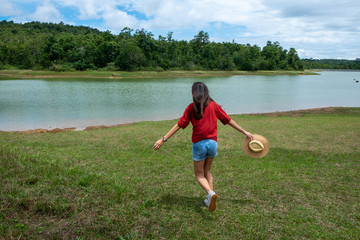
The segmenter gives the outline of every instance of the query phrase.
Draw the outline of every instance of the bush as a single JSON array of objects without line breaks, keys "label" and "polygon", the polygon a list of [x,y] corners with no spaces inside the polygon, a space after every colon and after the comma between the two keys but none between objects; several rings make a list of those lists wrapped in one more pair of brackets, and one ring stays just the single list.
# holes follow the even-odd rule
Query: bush
[{"label": "bush", "polygon": [[109,63],[103,68],[100,70],[107,71],[117,71],[118,69],[118,67],[116,67],[115,62],[111,62]]},{"label": "bush", "polygon": [[54,64],[48,68],[50,69],[48,70],[53,71],[59,72],[70,71],[74,71],[75,69],[70,66],[72,65],[66,64]]},{"label": "bush", "polygon": [[73,65],[76,70],[78,70],[82,71],[86,70],[86,64],[83,62],[85,61],[79,60],[77,61],[73,64]]}]

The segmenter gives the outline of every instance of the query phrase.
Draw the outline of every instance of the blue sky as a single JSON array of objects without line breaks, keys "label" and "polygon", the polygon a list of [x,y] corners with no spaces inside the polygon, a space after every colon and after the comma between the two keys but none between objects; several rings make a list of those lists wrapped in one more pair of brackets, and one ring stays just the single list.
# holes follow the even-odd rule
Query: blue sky
[{"label": "blue sky", "polygon": [[277,41],[286,49],[293,47],[297,50],[301,58],[322,58],[351,59],[360,58],[360,0],[341,0],[337,1],[315,0],[290,1],[286,0],[229,0],[225,1],[211,0],[100,0],[0,0],[0,19],[17,22],[22,22],[36,21],[57,23],[61,21],[67,24],[90,26],[103,31],[108,30],[117,35],[125,26],[134,29],[144,29],[153,33],[156,39],[159,35],[166,36],[169,31],[173,32],[173,38],[177,40],[190,40],[201,30],[208,32],[211,41],[220,42],[229,42],[234,41],[238,43],[256,45],[263,47],[269,39],[273,42]]}]

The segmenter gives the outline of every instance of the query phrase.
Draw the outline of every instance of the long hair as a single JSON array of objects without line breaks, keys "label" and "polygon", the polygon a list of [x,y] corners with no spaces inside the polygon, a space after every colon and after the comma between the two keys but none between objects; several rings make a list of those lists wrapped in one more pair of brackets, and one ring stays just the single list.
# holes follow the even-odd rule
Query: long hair
[{"label": "long hair", "polygon": [[192,92],[193,100],[194,106],[193,104],[194,115],[197,120],[202,119],[204,110],[208,104],[212,101],[212,99],[209,95],[209,91],[206,85],[202,82],[195,82],[192,86]]}]

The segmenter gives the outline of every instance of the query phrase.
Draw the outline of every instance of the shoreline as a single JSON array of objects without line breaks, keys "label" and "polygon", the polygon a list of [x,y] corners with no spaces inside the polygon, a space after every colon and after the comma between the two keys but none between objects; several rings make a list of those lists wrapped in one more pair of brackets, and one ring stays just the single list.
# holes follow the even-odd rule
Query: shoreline
[{"label": "shoreline", "polygon": [[143,78],[169,78],[192,77],[218,77],[242,75],[268,75],[317,75],[316,70],[292,71],[287,71],[283,70],[279,71],[199,71],[172,70],[170,71],[136,71],[132,72],[118,71],[70,71],[66,72],[44,71],[26,70],[14,69],[12,70],[0,70],[0,80],[32,79],[37,79],[41,78],[46,79],[55,79],[59,78],[74,79],[80,78],[89,79],[108,79],[113,80],[120,79]]},{"label": "shoreline", "polygon": [[[355,107],[324,107],[320,108],[316,108],[304,109],[285,111],[280,111],[264,113],[255,113],[233,114],[228,114],[231,116],[263,116],[274,117],[285,116],[300,117],[304,115],[309,113],[316,114],[333,113],[340,112],[346,109],[353,108]],[[104,125],[88,126],[80,130],[75,127],[59,128],[49,129],[41,128],[25,130],[17,131],[12,131],[0,130],[0,132],[13,133],[56,133],[72,131],[85,131],[101,129],[130,125],[141,122],[148,122],[146,121],[138,121],[140,122],[135,122],[119,124],[109,125]],[[170,120],[159,120],[157,121],[153,121],[151,122],[172,121]],[[174,120],[176,119],[171,119]]]}]

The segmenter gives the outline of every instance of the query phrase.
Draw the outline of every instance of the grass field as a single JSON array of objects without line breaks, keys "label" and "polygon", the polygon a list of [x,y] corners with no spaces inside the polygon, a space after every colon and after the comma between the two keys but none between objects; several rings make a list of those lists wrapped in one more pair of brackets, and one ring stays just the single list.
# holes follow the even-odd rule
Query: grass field
[{"label": "grass field", "polygon": [[162,78],[185,77],[218,77],[238,75],[298,75],[300,74],[302,75],[315,74],[311,71],[251,71],[186,71],[182,70],[174,71],[136,71],[132,72],[120,71],[70,71],[66,72],[44,71],[24,70],[15,69],[11,70],[0,70],[0,79],[29,79],[44,78],[48,79],[57,78],[89,78],[87,79],[96,78]]},{"label": "grass field", "polygon": [[244,154],[241,148],[242,136],[230,127],[219,124],[219,154],[213,163],[214,187],[219,196],[216,212],[210,213],[202,203],[205,195],[194,177],[191,155],[191,127],[181,130],[158,151],[151,150],[154,142],[168,131],[177,121],[144,122],[108,128],[85,131],[75,131],[56,133],[20,133],[0,132],[0,239],[360,239],[360,108],[334,108],[324,110],[269,114],[232,116],[234,120],[247,130],[266,136],[270,143],[270,152],[265,158],[252,159]]}]

